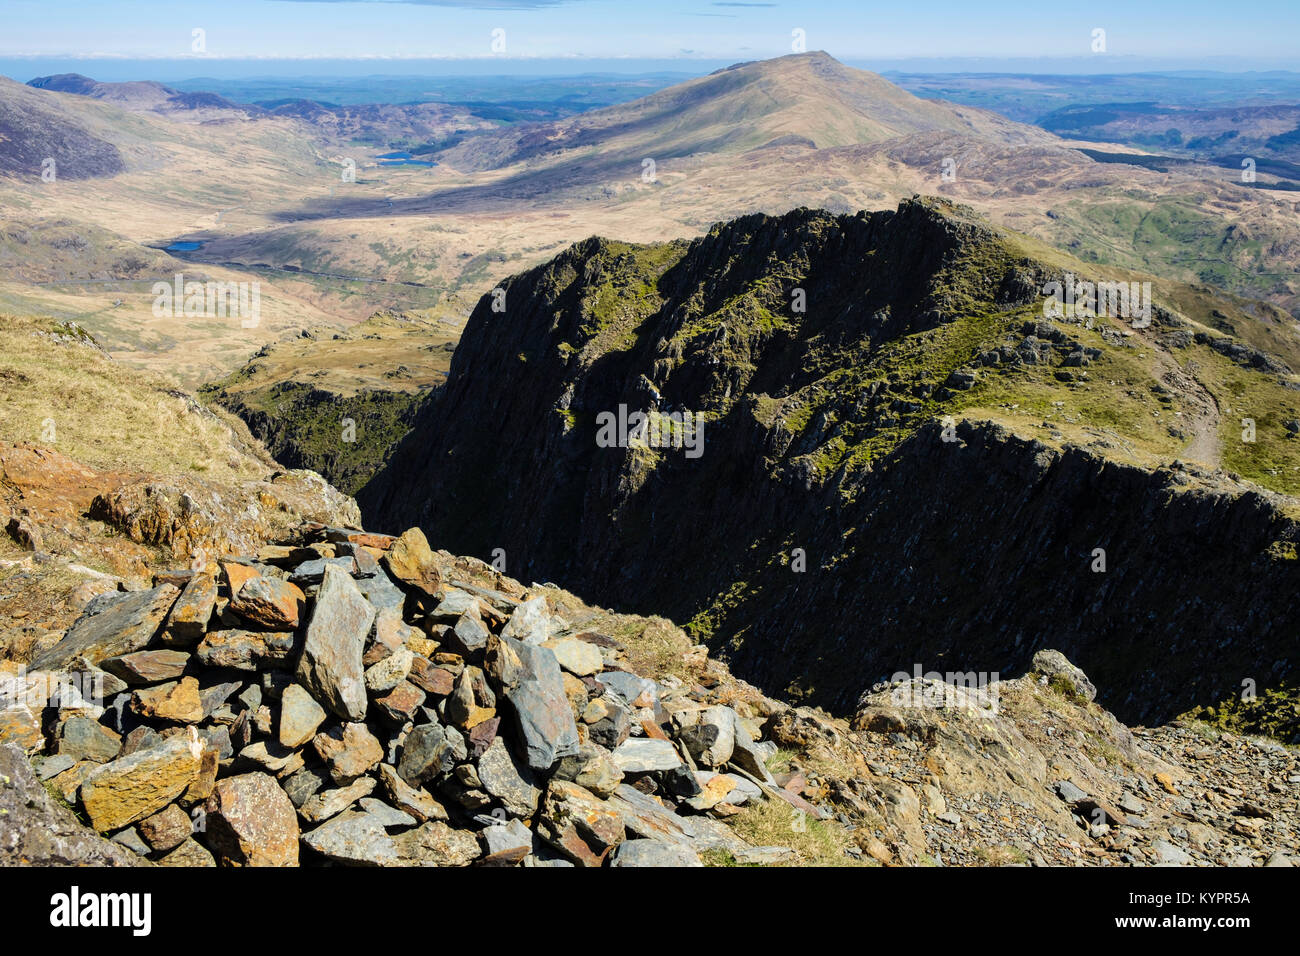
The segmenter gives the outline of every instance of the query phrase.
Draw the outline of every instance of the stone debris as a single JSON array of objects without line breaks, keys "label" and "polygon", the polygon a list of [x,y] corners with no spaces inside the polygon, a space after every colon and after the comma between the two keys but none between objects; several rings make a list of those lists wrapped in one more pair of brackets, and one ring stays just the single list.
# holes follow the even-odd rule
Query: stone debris
[{"label": "stone debris", "polygon": [[[117,682],[103,707],[64,707],[45,733],[37,720],[4,733],[7,741],[26,743],[39,773],[69,799],[116,849],[96,852],[146,858],[161,865],[284,866],[311,864],[379,866],[701,866],[701,853],[721,848],[738,859],[776,863],[792,857],[788,848],[752,848],[720,822],[739,802],[780,799],[765,792],[762,756],[736,711],[711,699],[706,688],[664,684],[631,671],[616,640],[591,632],[575,635],[542,588],[531,594],[512,582],[513,595],[461,581],[416,529],[390,539],[309,526],[297,540],[261,548],[255,558],[223,558],[218,575],[177,572],[151,591],[103,595],[41,659],[47,665],[96,663]],[[695,782],[699,765],[726,787]]]}]

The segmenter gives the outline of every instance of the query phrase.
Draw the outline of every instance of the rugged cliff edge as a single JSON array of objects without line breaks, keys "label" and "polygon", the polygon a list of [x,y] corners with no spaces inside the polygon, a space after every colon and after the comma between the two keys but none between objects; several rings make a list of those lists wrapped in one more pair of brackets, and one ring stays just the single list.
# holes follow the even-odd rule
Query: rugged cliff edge
[{"label": "rugged cliff edge", "polygon": [[[680,619],[747,678],[769,691],[847,711],[865,686],[912,667],[1014,672],[1043,647],[1059,647],[1097,677],[1108,705],[1124,720],[1159,720],[1238,692],[1247,679],[1262,689],[1294,679],[1295,500],[1262,487],[1290,491],[1297,460],[1287,423],[1296,413],[1295,378],[1281,361],[1215,331],[1215,316],[1246,328],[1249,315],[1174,287],[1158,289],[1147,326],[1126,316],[1044,315],[1042,288],[1089,269],[995,231],[945,201],[914,200],[892,211],[838,217],[807,210],[722,224],[697,241],[638,247],[594,238],[503,284],[504,296],[486,296],[470,318],[442,394],[425,409],[391,461],[357,496],[368,525],[392,530],[416,523],[453,551],[502,560],[510,574],[556,580],[605,603]],[[657,428],[686,414],[702,414],[702,453],[636,439],[602,448],[602,426],[638,410]],[[1236,418],[1250,414],[1258,435],[1242,442]]]}]

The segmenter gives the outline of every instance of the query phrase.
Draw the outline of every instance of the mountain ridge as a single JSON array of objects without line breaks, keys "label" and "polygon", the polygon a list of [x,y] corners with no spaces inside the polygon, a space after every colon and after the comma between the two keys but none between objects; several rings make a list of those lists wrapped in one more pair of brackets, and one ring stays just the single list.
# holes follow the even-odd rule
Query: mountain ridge
[{"label": "mountain ridge", "polygon": [[[843,711],[873,680],[915,660],[958,657],[994,670],[1029,663],[1041,627],[1053,626],[1051,642],[1105,679],[1123,719],[1167,717],[1224,694],[1245,675],[1276,682],[1291,672],[1282,651],[1290,610],[1270,600],[1271,620],[1234,593],[1213,616],[1197,603],[1199,563],[1219,568],[1215,549],[1251,566],[1273,594],[1290,593],[1297,502],[1219,472],[1221,462],[1177,463],[1204,428],[1207,453],[1235,462],[1264,450],[1237,442],[1221,408],[1238,402],[1225,380],[1294,410],[1293,374],[1259,367],[1208,327],[1155,302],[1150,327],[1136,332],[1124,320],[1044,317],[1042,288],[1073,267],[1036,258],[970,213],[945,201],[916,199],[886,211],[837,217],[811,210],[733,220],[692,241],[640,247],[593,238],[503,285],[504,315],[485,297],[472,314],[439,398],[427,405],[387,466],[357,496],[369,524],[387,528],[417,524],[454,550],[487,558],[503,552],[515,573],[558,579],[599,600],[691,621],[691,630],[758,685]],[[661,446],[599,447],[597,421],[624,409],[663,419],[685,412],[703,415],[706,451],[697,462]],[[1107,652],[1134,626],[1149,638],[1146,649],[1193,645],[1185,665]],[[1259,441],[1295,462],[1282,422],[1270,414]],[[1042,529],[1007,533],[1019,510],[1034,514]],[[1021,579],[1020,562],[1043,567],[1042,588]],[[1236,633],[1234,656],[1210,651],[1224,633]],[[1162,532],[1151,541],[1131,533],[1159,516]],[[1109,554],[1110,572],[1089,572],[1096,547]],[[1171,488],[1201,489],[1170,511]],[[790,570],[794,547],[804,550],[807,576]],[[1230,515],[1236,539],[1216,529],[1215,514]],[[1132,561],[1161,569],[1144,585]],[[469,425],[487,421],[496,427],[489,443]],[[796,288],[806,293],[807,314],[791,309]],[[1209,619],[1239,628],[1210,634]]]}]

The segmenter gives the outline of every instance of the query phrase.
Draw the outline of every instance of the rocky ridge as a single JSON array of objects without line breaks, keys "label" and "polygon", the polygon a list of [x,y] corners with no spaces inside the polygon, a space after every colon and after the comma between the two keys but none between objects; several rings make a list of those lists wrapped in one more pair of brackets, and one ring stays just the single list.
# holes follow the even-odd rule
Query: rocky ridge
[{"label": "rocky ridge", "polygon": [[[743,677],[774,694],[848,714],[864,688],[897,670],[950,658],[982,671],[1023,672],[1038,649],[1058,648],[1095,676],[1108,706],[1128,722],[1159,722],[1236,692],[1249,677],[1263,690],[1295,681],[1291,643],[1298,508],[1286,476],[1300,467],[1285,423],[1298,413],[1290,368],[1214,328],[1225,302],[1196,302],[1162,286],[1145,328],[1111,317],[1045,314],[1045,283],[1091,271],[992,229],[967,210],[943,200],[914,198],[895,209],[840,217],[812,209],[733,220],[692,241],[642,247],[593,238],[502,284],[505,312],[487,295],[471,315],[444,387],[382,471],[357,496],[368,526],[394,531],[414,524],[456,553],[506,554],[516,574],[561,581],[592,600],[679,620]],[[602,444],[601,421],[624,410],[660,423],[678,414],[701,416],[704,443],[697,451],[632,438]],[[1235,420],[1246,409],[1259,416],[1255,441],[1245,442]],[[1235,329],[1265,324],[1234,315]]]}]

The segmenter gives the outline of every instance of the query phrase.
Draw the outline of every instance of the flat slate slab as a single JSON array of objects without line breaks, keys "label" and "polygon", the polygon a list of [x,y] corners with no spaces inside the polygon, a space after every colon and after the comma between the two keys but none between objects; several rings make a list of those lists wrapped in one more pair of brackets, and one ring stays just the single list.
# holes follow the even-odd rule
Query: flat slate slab
[{"label": "flat slate slab", "polygon": [[107,658],[133,653],[144,649],[157,632],[180,592],[174,585],[164,583],[153,589],[134,592],[113,592],[95,597],[58,643],[32,660],[30,670],[58,669],[79,655],[94,665]]}]

